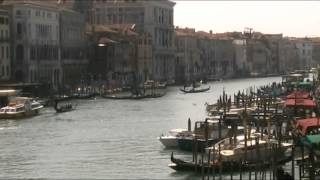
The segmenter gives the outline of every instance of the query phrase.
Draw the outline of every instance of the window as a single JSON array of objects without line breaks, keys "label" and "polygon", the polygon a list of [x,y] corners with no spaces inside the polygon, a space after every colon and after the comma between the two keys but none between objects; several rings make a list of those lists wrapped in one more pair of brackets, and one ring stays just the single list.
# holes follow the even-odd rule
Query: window
[{"label": "window", "polygon": [[1,50],[1,58],[4,59],[5,55],[4,56],[5,50],[4,52],[4,47],[2,45]]},{"label": "window", "polygon": [[38,18],[40,15],[40,11],[38,9],[35,13],[35,14]]},{"label": "window", "polygon": [[8,64],[6,67],[6,72],[8,77],[9,75],[9,71],[10,73],[9,66]]},{"label": "window", "polygon": [[22,24],[21,23],[17,23],[17,34],[20,35],[22,34]]},{"label": "window", "polygon": [[7,45],[6,50],[6,58],[9,59],[9,47]]},{"label": "window", "polygon": [[2,17],[0,17],[0,24],[5,24],[4,18]]},{"label": "window", "polygon": [[24,49],[22,45],[18,45],[16,48],[16,59],[18,63],[22,63],[24,56]]},{"label": "window", "polygon": [[21,10],[16,10],[16,16],[19,17],[23,14],[22,13]]}]

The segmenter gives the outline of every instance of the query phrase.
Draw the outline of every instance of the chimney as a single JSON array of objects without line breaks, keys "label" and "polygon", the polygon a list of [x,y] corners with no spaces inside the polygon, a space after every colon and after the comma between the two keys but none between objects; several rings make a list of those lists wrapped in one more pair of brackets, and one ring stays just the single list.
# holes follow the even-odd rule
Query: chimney
[{"label": "chimney", "polygon": [[212,36],[212,30],[211,30],[209,32]]}]

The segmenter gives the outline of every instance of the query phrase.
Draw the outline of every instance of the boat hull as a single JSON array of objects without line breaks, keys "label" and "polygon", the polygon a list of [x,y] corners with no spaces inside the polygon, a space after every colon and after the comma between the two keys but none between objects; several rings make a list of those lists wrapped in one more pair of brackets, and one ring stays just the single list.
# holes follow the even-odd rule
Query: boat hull
[{"label": "boat hull", "polygon": [[[194,139],[190,139],[182,138],[180,139],[178,139],[178,146],[180,150],[189,151],[193,151],[194,145]],[[206,142],[207,141],[203,140],[198,139],[197,142],[197,149],[199,152],[206,148],[207,146]],[[215,144],[218,140],[210,139],[208,141],[208,146]]]},{"label": "boat hull", "polygon": [[[195,164],[195,162],[190,162],[184,161],[180,159],[174,158],[172,152],[171,157],[171,161],[172,163],[168,165],[168,166],[176,171],[185,171],[192,172],[201,173],[203,168],[203,172],[208,172],[212,173],[214,172],[218,173],[219,172],[226,173],[231,171],[233,172],[246,171],[256,169],[264,169],[269,167],[273,164],[272,163],[271,161],[260,161],[253,163],[245,163],[238,161],[226,161],[221,163],[217,162],[209,164],[208,163],[200,164]],[[277,158],[275,164],[278,165],[284,164],[292,160],[292,156],[289,156],[285,157],[281,157]]]},{"label": "boat hull", "polygon": [[40,109],[36,109],[34,110],[29,111],[25,112],[11,113],[10,112],[4,113],[0,113],[0,119],[14,119],[23,118],[35,116],[39,114]]},{"label": "boat hull", "polygon": [[159,140],[165,147],[170,148],[177,148],[178,146],[178,139],[175,137],[170,137],[162,136],[158,138]]}]

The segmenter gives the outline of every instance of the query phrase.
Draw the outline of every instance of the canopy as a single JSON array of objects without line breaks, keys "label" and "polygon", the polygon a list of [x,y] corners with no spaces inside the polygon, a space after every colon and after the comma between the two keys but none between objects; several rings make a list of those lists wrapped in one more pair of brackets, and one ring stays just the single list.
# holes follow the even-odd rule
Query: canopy
[{"label": "canopy", "polygon": [[305,91],[296,91],[292,93],[287,96],[287,99],[305,99],[309,98],[309,93]]},{"label": "canopy", "polygon": [[320,127],[320,118],[309,118],[307,119],[301,119],[296,121],[296,127],[300,130],[302,135],[306,135],[308,128],[313,127]]},{"label": "canopy", "polygon": [[316,107],[316,103],[312,100],[308,99],[287,99],[285,102],[285,106],[288,107],[299,107],[310,108],[314,108]]},{"label": "canopy", "polygon": [[[316,153],[318,151],[319,153],[320,147],[320,135],[318,134],[316,135],[309,135],[304,138],[301,139],[302,143],[307,147],[311,149],[315,150]],[[318,152],[317,154],[319,154]]]}]

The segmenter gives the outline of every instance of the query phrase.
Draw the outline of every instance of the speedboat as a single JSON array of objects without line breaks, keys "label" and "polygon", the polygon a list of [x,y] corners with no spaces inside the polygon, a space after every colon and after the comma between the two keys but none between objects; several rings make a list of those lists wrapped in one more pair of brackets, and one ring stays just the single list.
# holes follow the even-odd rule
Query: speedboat
[{"label": "speedboat", "polygon": [[13,99],[12,99],[7,106],[1,108],[0,111],[0,119],[4,119],[21,118],[37,115],[39,112],[43,107],[41,104],[33,99],[25,97],[17,97]]},{"label": "speedboat", "polygon": [[158,138],[159,140],[165,147],[170,148],[174,148],[178,147],[178,139],[188,139],[192,140],[193,138],[193,132],[185,129],[173,129],[171,130],[170,130],[168,135],[162,135],[159,137]]}]

